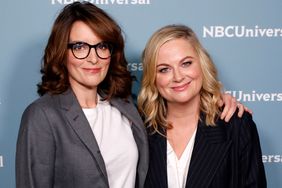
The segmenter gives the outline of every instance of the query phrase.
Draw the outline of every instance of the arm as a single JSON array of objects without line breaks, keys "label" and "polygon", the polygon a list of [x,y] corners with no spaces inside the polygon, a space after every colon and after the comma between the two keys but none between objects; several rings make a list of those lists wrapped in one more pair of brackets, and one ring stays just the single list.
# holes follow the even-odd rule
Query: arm
[{"label": "arm", "polygon": [[55,151],[55,146],[53,137],[47,117],[43,110],[34,104],[26,109],[22,117],[18,138],[17,142],[16,159],[16,188],[38,188],[40,187],[49,188],[53,187],[53,178]]},{"label": "arm", "polygon": [[223,119],[227,122],[229,122],[230,119],[235,112],[237,108],[239,109],[238,116],[239,117],[241,118],[245,110],[246,111],[252,114],[252,111],[242,104],[237,101],[236,100],[234,97],[229,94],[223,93],[221,96],[222,100],[220,100],[218,104],[221,107],[225,106],[224,107],[220,117],[223,121]]}]

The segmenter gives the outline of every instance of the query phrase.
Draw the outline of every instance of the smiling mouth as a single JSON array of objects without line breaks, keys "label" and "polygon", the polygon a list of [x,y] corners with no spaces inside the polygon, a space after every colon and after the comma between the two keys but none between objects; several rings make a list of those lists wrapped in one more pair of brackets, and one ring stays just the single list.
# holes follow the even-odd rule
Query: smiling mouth
[{"label": "smiling mouth", "polygon": [[101,68],[83,68],[83,70],[89,73],[97,73],[101,71]]},{"label": "smiling mouth", "polygon": [[173,90],[178,92],[181,91],[185,90],[189,85],[191,82],[189,82],[182,85],[173,87],[172,88]]}]

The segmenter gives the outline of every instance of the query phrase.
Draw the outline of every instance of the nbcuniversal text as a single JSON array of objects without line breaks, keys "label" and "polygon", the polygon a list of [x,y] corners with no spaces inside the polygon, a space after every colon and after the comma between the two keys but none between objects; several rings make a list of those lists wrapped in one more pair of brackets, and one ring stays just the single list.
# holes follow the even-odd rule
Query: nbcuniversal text
[{"label": "nbcuniversal text", "polygon": [[[151,4],[150,0],[84,0],[97,5],[147,5]],[[51,4],[65,4],[63,5],[69,4],[80,0],[51,0]]]},{"label": "nbcuniversal text", "polygon": [[240,90],[238,91],[225,91],[225,92],[230,94],[234,97],[239,101],[258,102],[281,102],[282,100],[282,93],[260,93],[254,90],[250,93],[248,93]]},{"label": "nbcuniversal text", "polygon": [[230,25],[228,26],[203,26],[203,38],[225,38],[223,37],[230,38],[262,38],[264,37],[269,38],[278,37],[282,37],[282,28],[264,28],[257,25],[253,27],[242,26],[234,25]]}]

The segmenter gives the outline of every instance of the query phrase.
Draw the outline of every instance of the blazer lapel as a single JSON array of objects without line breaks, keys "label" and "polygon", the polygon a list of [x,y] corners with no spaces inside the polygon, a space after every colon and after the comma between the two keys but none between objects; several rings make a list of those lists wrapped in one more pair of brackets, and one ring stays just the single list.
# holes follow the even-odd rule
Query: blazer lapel
[{"label": "blazer lapel", "polygon": [[226,137],[226,133],[223,125],[219,124],[215,127],[206,126],[205,124],[199,121],[198,128],[196,135],[195,142],[193,150],[186,183],[186,188],[195,187],[200,188],[204,188],[208,187],[212,180],[215,174],[218,167],[221,163],[225,156],[231,144],[231,141],[228,141]]},{"label": "blazer lapel", "polygon": [[168,187],[167,178],[167,144],[166,137],[163,136],[157,133],[154,134],[149,136],[149,140],[150,146],[149,144],[150,150],[150,170],[148,176],[148,181],[150,181],[150,185],[153,187],[160,188],[166,188]]},{"label": "blazer lapel", "polygon": [[147,150],[148,149],[147,147],[148,143],[146,130],[142,120],[136,108],[133,104],[133,102],[126,101],[123,99],[118,98],[114,98],[110,101],[111,105],[112,105],[116,107],[122,114],[128,118],[130,122],[132,122],[134,126],[132,127],[134,136],[135,136],[135,140],[137,138],[138,143],[136,144],[146,145]]},{"label": "blazer lapel", "polygon": [[69,90],[62,94],[61,94],[59,99],[61,104],[62,109],[65,110],[65,114],[67,119],[69,123],[80,139],[88,149],[96,161],[97,166],[98,166],[106,179],[107,183],[108,181],[105,164],[99,149],[99,147],[96,140],[91,128],[82,110],[74,94],[71,90]]},{"label": "blazer lapel", "polygon": [[147,171],[149,164],[149,153],[148,144],[147,133],[145,129],[145,127],[141,118],[132,100],[131,101],[127,101],[123,99],[118,98],[114,98],[110,100],[111,105],[112,105],[118,109],[122,114],[128,118],[131,123],[132,121],[132,130],[134,138],[138,148],[139,153],[138,170],[137,168],[138,173],[137,184],[140,183],[137,187],[143,187],[143,184],[145,180]]},{"label": "blazer lapel", "polygon": [[142,134],[146,133],[143,122],[137,110],[132,101],[127,101],[124,99],[116,98],[114,98],[110,100],[110,104],[114,106],[124,115],[132,122],[136,125],[137,125],[140,130],[140,131]]}]

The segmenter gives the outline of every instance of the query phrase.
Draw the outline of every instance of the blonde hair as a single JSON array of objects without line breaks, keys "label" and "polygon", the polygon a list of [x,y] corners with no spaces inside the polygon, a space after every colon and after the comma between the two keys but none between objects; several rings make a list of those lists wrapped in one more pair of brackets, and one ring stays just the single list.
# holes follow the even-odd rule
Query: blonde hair
[{"label": "blonde hair", "polygon": [[217,71],[215,65],[214,65],[210,56],[200,43],[196,35],[191,28],[183,25],[169,25],[160,29],[153,34],[147,43],[142,55],[143,67],[143,74],[141,88],[138,97],[138,108],[140,112],[144,117],[146,126],[152,128],[152,132],[162,132],[173,127],[166,119],[167,111],[166,101],[159,93],[155,84],[156,78],[156,64],[159,51],[162,45],[171,40],[182,38],[187,40],[194,48],[199,58],[203,76],[203,84],[200,93],[200,112],[205,114],[205,123],[214,127],[216,118],[220,115],[220,108],[217,104],[221,96],[221,85],[217,78]]}]

